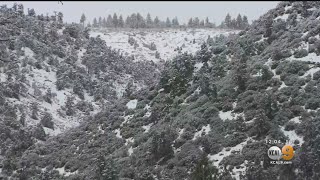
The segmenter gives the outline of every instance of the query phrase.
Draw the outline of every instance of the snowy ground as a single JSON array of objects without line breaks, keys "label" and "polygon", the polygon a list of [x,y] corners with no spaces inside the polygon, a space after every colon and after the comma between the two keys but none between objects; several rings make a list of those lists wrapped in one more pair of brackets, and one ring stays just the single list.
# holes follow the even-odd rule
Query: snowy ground
[{"label": "snowy ground", "polygon": [[[199,50],[200,46],[203,42],[207,40],[208,36],[212,37],[220,35],[220,34],[227,35],[231,33],[235,33],[238,31],[231,31],[215,29],[185,29],[187,30],[179,29],[146,29],[130,30],[132,29],[114,30],[101,29],[99,30],[93,30],[89,33],[91,37],[97,37],[99,34],[101,38],[106,41],[107,45],[119,50],[126,55],[134,55],[136,61],[143,60],[149,60],[157,62],[161,59],[166,61],[171,59],[178,54],[178,51],[174,50],[178,47],[182,47],[182,52],[194,53]],[[134,45],[130,45],[128,41],[130,36],[137,42],[138,46],[135,49]],[[156,50],[151,50],[147,47],[153,42],[156,46]],[[158,51],[160,55],[160,59],[156,58],[155,55],[156,51]]]}]

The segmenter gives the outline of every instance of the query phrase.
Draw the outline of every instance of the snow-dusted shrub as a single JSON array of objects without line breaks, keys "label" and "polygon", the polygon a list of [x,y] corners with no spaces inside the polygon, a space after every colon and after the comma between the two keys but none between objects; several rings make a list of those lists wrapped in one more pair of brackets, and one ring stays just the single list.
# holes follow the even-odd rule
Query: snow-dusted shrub
[{"label": "snow-dusted shrub", "polygon": [[224,157],[220,163],[223,165],[238,166],[242,164],[244,162],[245,158],[243,155],[239,154],[231,154],[230,156]]},{"label": "snow-dusted shrub", "polygon": [[63,34],[67,34],[71,36],[70,37],[77,39],[79,36],[80,32],[80,28],[79,26],[75,24],[70,24],[72,25],[66,25],[64,31],[63,29]]},{"label": "snow-dusted shrub", "polygon": [[314,80],[318,81],[320,78],[320,70],[316,72],[313,74],[313,80]]},{"label": "snow-dusted shrub", "polygon": [[308,100],[307,101],[305,105],[305,108],[308,109],[316,110],[316,109],[320,107],[320,99],[318,98],[311,98]]},{"label": "snow-dusted shrub", "polygon": [[296,58],[300,58],[304,57],[308,55],[308,51],[305,49],[301,49],[294,52],[294,57]]}]

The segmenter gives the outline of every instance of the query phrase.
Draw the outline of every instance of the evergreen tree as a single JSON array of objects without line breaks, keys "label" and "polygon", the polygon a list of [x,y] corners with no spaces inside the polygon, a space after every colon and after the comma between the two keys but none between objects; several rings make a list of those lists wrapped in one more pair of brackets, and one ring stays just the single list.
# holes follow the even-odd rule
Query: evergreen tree
[{"label": "evergreen tree", "polygon": [[266,21],[264,25],[265,25],[265,28],[266,30],[264,34],[264,37],[268,37],[269,40],[272,33],[273,20],[272,16],[269,16]]},{"label": "evergreen tree", "polygon": [[20,16],[23,16],[24,14],[24,8],[23,4],[18,4],[18,8],[17,11]]},{"label": "evergreen tree", "polygon": [[116,29],[118,26],[118,18],[116,13],[114,13],[112,21],[113,23],[113,25]]},{"label": "evergreen tree", "polygon": [[258,138],[266,136],[268,131],[270,130],[271,126],[268,118],[265,114],[264,110],[260,109],[259,109],[255,118],[254,122],[254,126],[253,128],[257,137]]},{"label": "evergreen tree", "polygon": [[36,127],[33,132],[33,136],[38,139],[44,141],[46,140],[46,135],[44,130],[41,124],[39,123]]},{"label": "evergreen tree", "polygon": [[101,29],[102,25],[102,19],[103,18],[99,17],[98,21],[98,25]]},{"label": "evergreen tree", "polygon": [[246,88],[246,83],[248,78],[247,67],[247,57],[245,55],[241,55],[240,58],[235,61],[234,68],[234,74],[233,79],[235,83],[238,87],[238,91],[240,92],[244,92]]},{"label": "evergreen tree", "polygon": [[20,120],[19,120],[22,126],[25,126],[26,116],[27,115],[23,112],[21,115]]},{"label": "evergreen tree", "polygon": [[193,21],[193,26],[195,27],[199,27],[200,23],[200,21],[198,17],[195,17]]},{"label": "evergreen tree", "polygon": [[66,106],[66,114],[67,116],[71,116],[75,113],[74,110],[74,98],[70,96],[68,96],[67,99],[65,106]]},{"label": "evergreen tree", "polygon": [[32,111],[31,118],[37,120],[38,120],[38,113],[39,109],[38,108],[38,104],[36,102],[32,102],[34,103],[31,103],[31,113]]},{"label": "evergreen tree", "polygon": [[146,23],[148,28],[151,28],[153,26],[153,22],[149,13],[147,14]]},{"label": "evergreen tree", "polygon": [[232,19],[231,22],[230,28],[235,29],[237,28],[237,23],[236,19]]},{"label": "evergreen tree", "polygon": [[102,27],[106,28],[107,26],[107,22],[105,16],[102,21]]},{"label": "evergreen tree", "polygon": [[96,27],[94,28],[98,27],[98,23],[96,18],[94,18],[93,23],[93,27]]},{"label": "evergreen tree", "polygon": [[109,157],[107,158],[104,157],[104,155],[100,154],[97,159],[98,167],[96,171],[96,175],[95,179],[100,180],[117,180],[119,179],[119,175],[118,171],[116,167],[113,159]]},{"label": "evergreen tree", "polygon": [[50,113],[46,112],[45,112],[43,117],[42,118],[40,122],[43,126],[44,127],[51,128],[49,129],[54,129],[54,124],[52,120],[53,120],[52,115]]},{"label": "evergreen tree", "polygon": [[47,91],[43,98],[44,98],[44,99],[46,102],[51,104],[52,102],[51,98],[52,100],[52,95],[50,87],[48,90],[47,88]]},{"label": "evergreen tree", "polygon": [[156,27],[159,27],[160,23],[160,21],[158,17],[156,16],[154,20],[154,23]]},{"label": "evergreen tree", "polygon": [[120,15],[118,21],[118,26],[121,28],[125,27],[124,26],[124,21],[122,15]]},{"label": "evergreen tree", "polygon": [[125,27],[130,27],[130,21],[131,23],[130,16],[127,16],[126,20],[125,21]]},{"label": "evergreen tree", "polygon": [[193,20],[191,17],[188,22],[188,27],[194,27],[193,24],[194,26]]},{"label": "evergreen tree", "polygon": [[171,22],[169,18],[167,18],[166,21],[166,27],[171,27]]},{"label": "evergreen tree", "polygon": [[216,168],[210,163],[208,158],[206,154],[203,154],[201,159],[197,164],[195,168],[195,169],[191,175],[191,179],[194,180],[217,180],[218,178],[218,169]]},{"label": "evergreen tree", "polygon": [[35,17],[36,15],[35,10],[33,8],[31,9],[28,8],[28,16],[30,16]]},{"label": "evergreen tree", "polygon": [[80,23],[84,24],[83,25],[83,27],[85,27],[84,22],[85,24],[86,18],[86,17],[83,13],[81,16]]},{"label": "evergreen tree", "polygon": [[199,24],[199,26],[203,28],[205,25],[204,20],[201,20]]},{"label": "evergreen tree", "polygon": [[247,16],[244,15],[242,21],[242,27],[245,28],[249,26],[249,24]]},{"label": "evergreen tree", "polygon": [[242,18],[240,14],[238,14],[236,21],[236,28],[241,29],[243,28],[243,22]]},{"label": "evergreen tree", "polygon": [[58,15],[57,21],[58,19],[58,26],[59,24],[58,28],[61,28],[63,23],[63,16],[62,12],[59,12]]},{"label": "evergreen tree", "polygon": [[114,27],[113,23],[113,19],[111,15],[109,14],[107,18],[106,26],[109,27]]},{"label": "evergreen tree", "polygon": [[231,17],[229,13],[228,13],[225,18],[225,21],[224,22],[227,28],[231,28]]},{"label": "evergreen tree", "polygon": [[179,26],[179,22],[177,17],[176,16],[173,20],[172,18],[172,26],[174,27],[178,27]]},{"label": "evergreen tree", "polygon": [[205,27],[211,27],[211,22],[210,24],[209,19],[210,18],[206,17],[205,22]]},{"label": "evergreen tree", "polygon": [[146,27],[146,23],[144,19],[140,14],[141,13],[137,13],[137,17],[136,15],[137,21],[137,28],[145,28]]}]

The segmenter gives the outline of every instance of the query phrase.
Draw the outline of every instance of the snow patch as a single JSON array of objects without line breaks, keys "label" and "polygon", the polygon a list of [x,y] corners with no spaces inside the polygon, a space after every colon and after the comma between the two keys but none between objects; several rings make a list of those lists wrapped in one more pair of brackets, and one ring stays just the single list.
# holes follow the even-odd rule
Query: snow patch
[{"label": "snow patch", "polygon": [[135,116],[133,114],[131,115],[124,116],[124,120],[125,119],[121,124],[120,126],[122,127],[123,125],[129,122],[129,120],[133,118]]},{"label": "snow patch", "polygon": [[134,142],[134,138],[133,137],[129,137],[131,138],[125,139],[126,141],[125,145],[129,145],[127,144],[132,143]]},{"label": "snow patch", "polygon": [[295,145],[293,144],[295,140],[299,140],[299,145],[302,145],[304,142],[303,137],[300,136],[296,134],[295,130],[287,131],[285,130],[284,126],[281,126],[280,128],[284,135],[288,137],[289,139],[289,144],[291,145]]},{"label": "snow patch", "polygon": [[290,14],[284,14],[282,15],[275,18],[274,17],[274,21],[278,21],[276,20],[281,19],[285,21],[288,19],[289,15]]},{"label": "snow patch", "polygon": [[72,172],[67,172],[65,171],[65,167],[60,167],[62,168],[55,168],[57,169],[54,169],[58,171],[60,175],[67,176],[73,175],[78,173],[78,171]]},{"label": "snow patch", "polygon": [[243,118],[243,113],[232,113],[232,111],[222,112],[224,111],[219,111],[219,115],[220,119],[224,120],[223,121],[236,119],[238,116],[242,116]]},{"label": "snow patch", "polygon": [[116,135],[118,138],[122,138],[121,134],[120,129],[117,129],[113,131]]},{"label": "snow patch", "polygon": [[319,63],[320,61],[320,57],[316,55],[318,54],[315,53],[310,53],[306,56],[301,58],[295,58],[292,56],[286,59],[290,61],[295,60],[299,61],[312,62]]},{"label": "snow patch", "polygon": [[129,156],[131,156],[133,152],[134,149],[136,149],[131,147],[133,146],[130,146],[129,150],[128,148],[128,152]]},{"label": "snow patch", "polygon": [[199,137],[202,137],[203,132],[206,136],[211,130],[210,124],[206,125],[208,126],[203,126],[202,129],[194,134],[193,140],[195,140]]},{"label": "snow patch", "polygon": [[142,126],[143,129],[145,130],[144,133],[148,133],[149,132],[151,127],[153,124],[154,123],[150,123],[150,124]]},{"label": "snow patch", "polygon": [[195,64],[194,67],[195,68],[194,72],[196,72],[200,70],[203,65],[203,63],[201,62],[199,62]]},{"label": "snow patch", "polygon": [[135,100],[130,100],[126,105],[128,109],[135,109],[137,105],[137,101],[138,103],[137,99],[133,99]]}]

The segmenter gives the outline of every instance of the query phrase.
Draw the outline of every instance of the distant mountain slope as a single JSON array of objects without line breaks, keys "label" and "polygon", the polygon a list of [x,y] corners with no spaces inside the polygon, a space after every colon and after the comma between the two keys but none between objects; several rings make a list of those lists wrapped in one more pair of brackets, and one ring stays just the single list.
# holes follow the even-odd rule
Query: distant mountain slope
[{"label": "distant mountain slope", "polygon": [[[142,29],[138,30],[134,29],[121,29],[117,30],[109,29],[94,29],[90,32],[90,36],[95,37],[99,35],[103,39],[112,47],[119,50],[126,55],[133,56],[135,61],[144,60],[156,62],[163,60],[165,61],[170,60],[175,56],[184,52],[192,53],[193,54],[199,49],[201,44],[211,37],[230,34],[239,32],[239,30],[210,29]],[[157,55],[155,54],[160,53]]]}]

